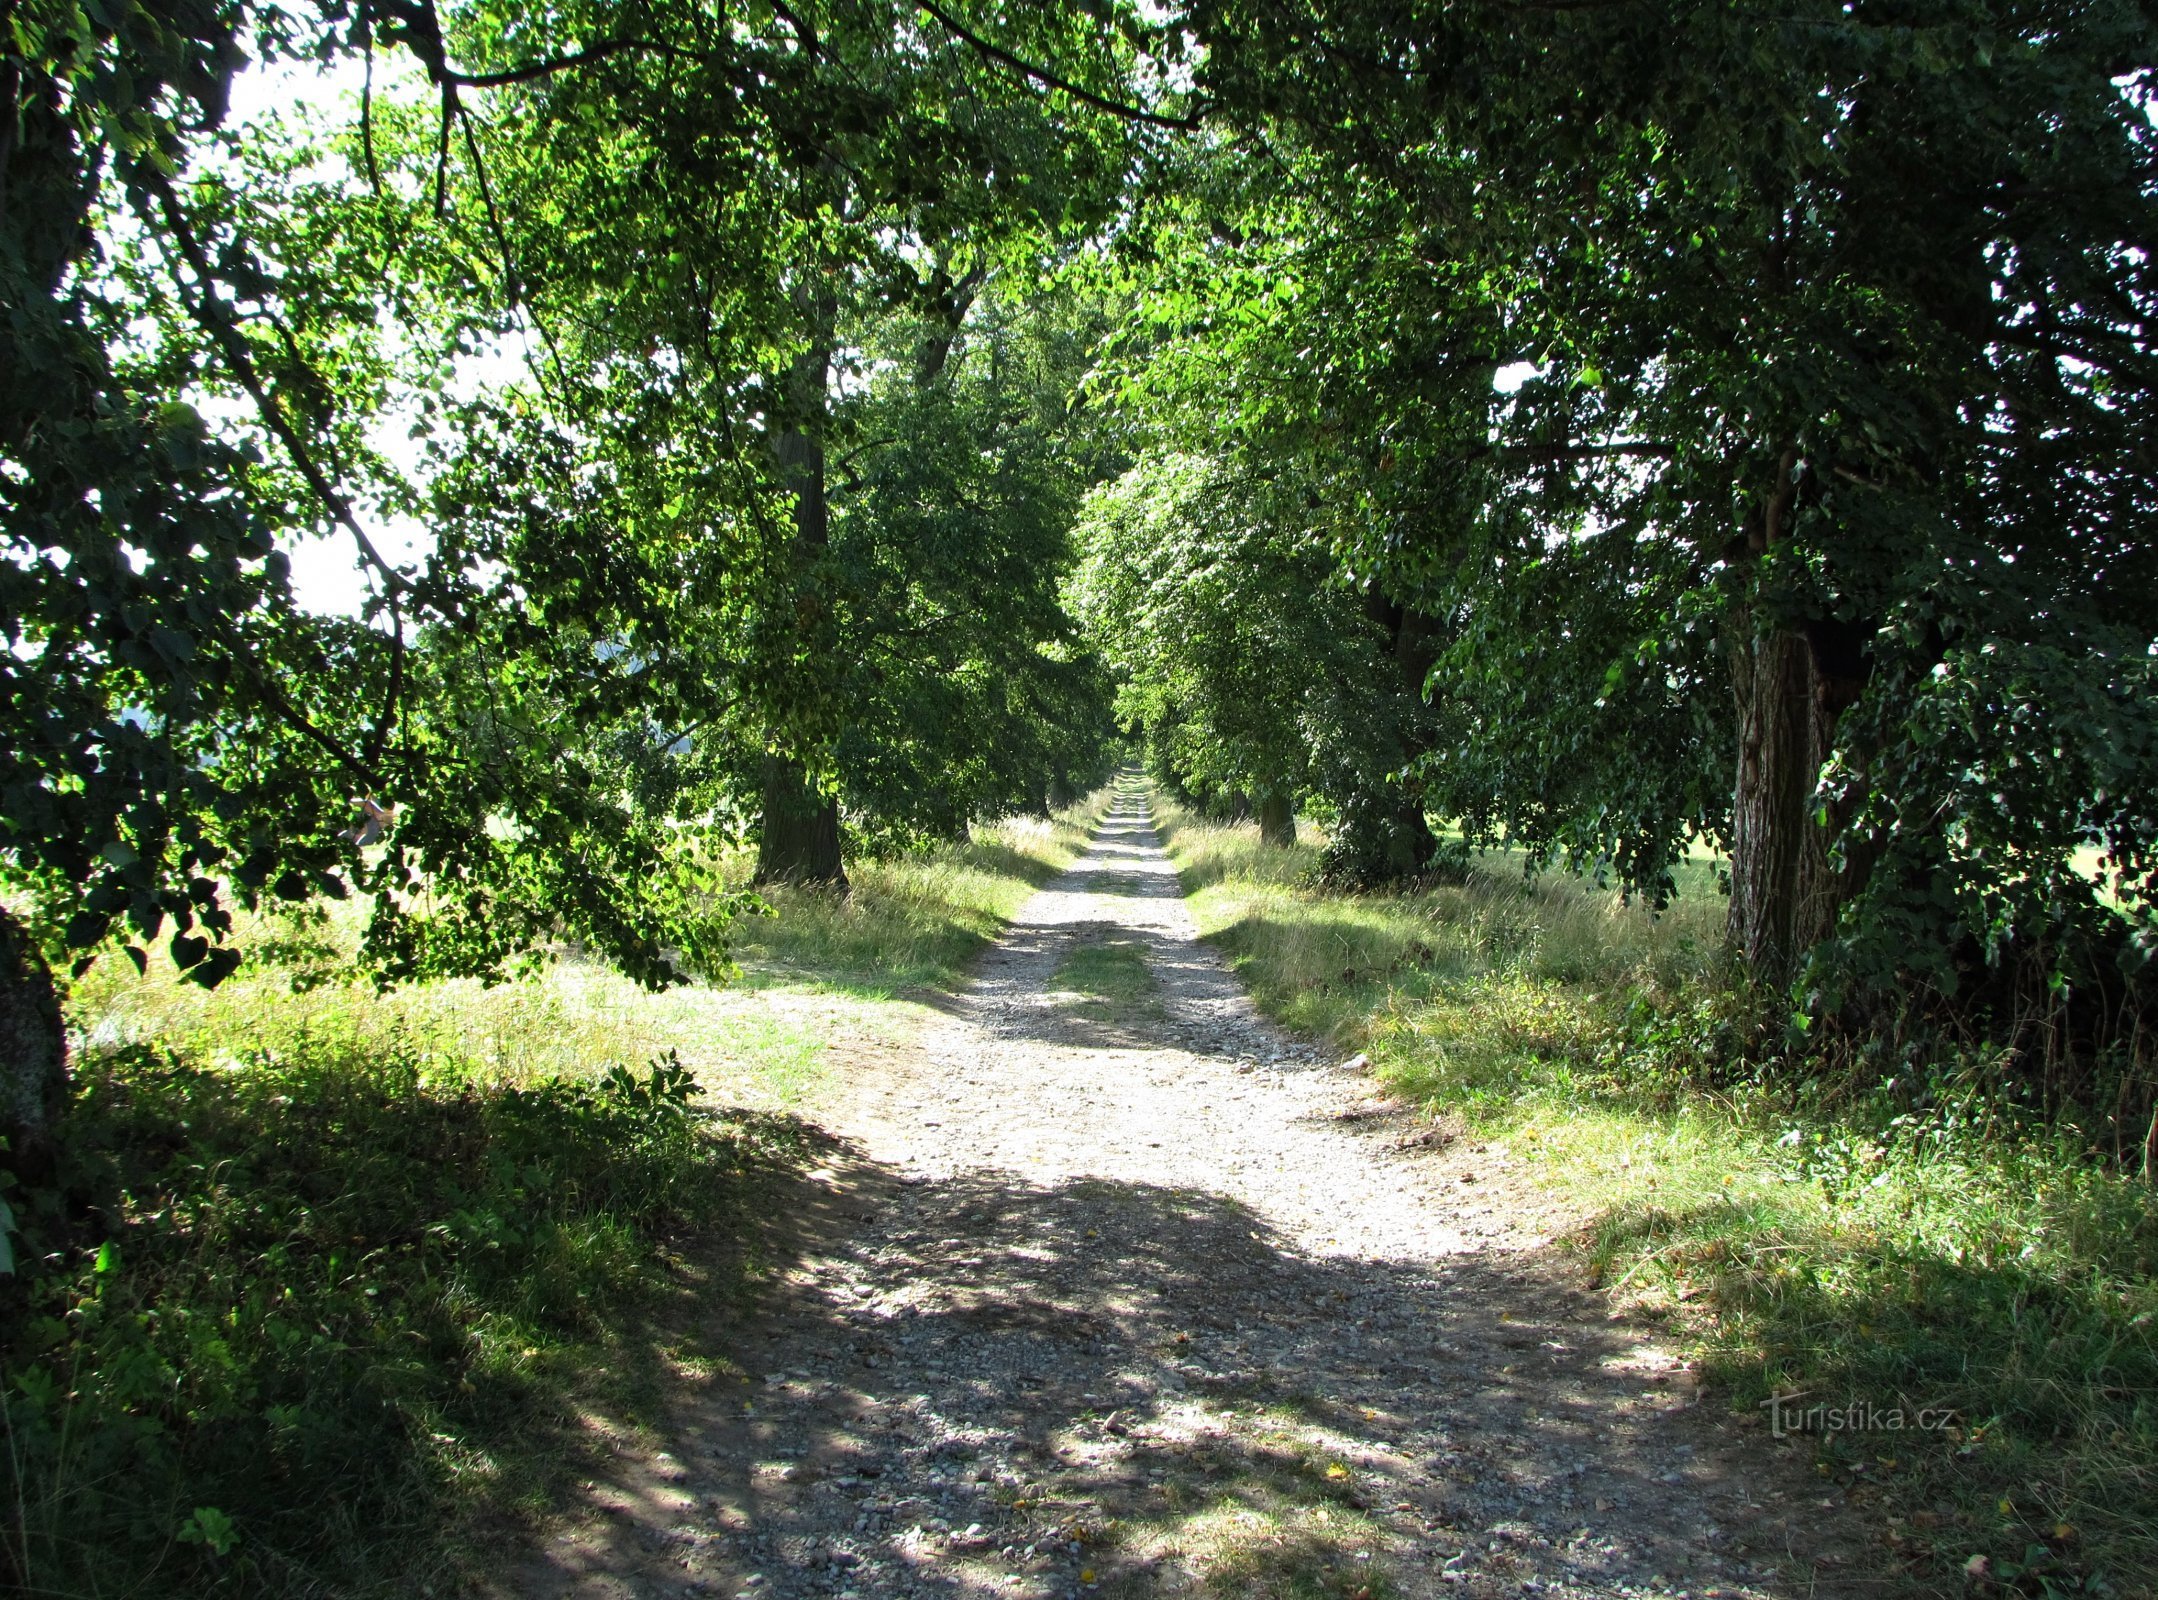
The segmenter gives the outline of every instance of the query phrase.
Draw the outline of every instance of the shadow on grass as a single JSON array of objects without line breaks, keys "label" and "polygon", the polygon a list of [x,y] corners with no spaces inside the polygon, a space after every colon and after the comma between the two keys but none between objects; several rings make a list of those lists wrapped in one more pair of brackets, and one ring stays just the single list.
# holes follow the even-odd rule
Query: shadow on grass
[{"label": "shadow on grass", "polygon": [[[2158,1290],[2151,1287],[2158,1220],[2145,1220],[2142,1262],[2087,1263],[2073,1276],[2035,1267],[2010,1251],[1988,1261],[1965,1249],[1899,1246],[1862,1227],[1833,1228],[1796,1219],[1772,1198],[1672,1206],[1628,1205],[1602,1218],[1592,1234],[1592,1260],[1647,1292],[1701,1300],[1717,1314],[1708,1349],[1709,1368],[1747,1405],[1781,1394],[1820,1450],[1822,1472],[1845,1483],[1887,1484],[1901,1500],[1962,1503],[1961,1518],[1934,1515],[1898,1537],[1904,1554],[1934,1556],[1945,1568],[1989,1547],[2039,1578],[2158,1572]],[[1861,1428],[1802,1421],[1809,1406],[1844,1406],[1866,1401],[1883,1411]]]}]

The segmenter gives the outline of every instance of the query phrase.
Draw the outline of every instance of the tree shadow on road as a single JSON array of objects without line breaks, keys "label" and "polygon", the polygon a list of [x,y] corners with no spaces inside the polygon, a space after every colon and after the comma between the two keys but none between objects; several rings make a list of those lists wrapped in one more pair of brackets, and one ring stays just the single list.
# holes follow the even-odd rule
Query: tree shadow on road
[{"label": "tree shadow on road", "polygon": [[[1780,1527],[1751,1499],[1740,1441],[1699,1414],[1687,1376],[1645,1347],[1639,1329],[1596,1316],[1540,1262],[1462,1256],[1449,1265],[1314,1255],[1294,1247],[1246,1208],[1213,1193],[1091,1178],[1043,1186],[991,1169],[923,1185],[847,1152],[802,1184],[792,1204],[789,1288],[735,1351],[750,1373],[686,1380],[664,1435],[625,1451],[591,1498],[610,1509],[518,1575],[519,1594],[731,1593],[758,1572],[757,1594],[1067,1595],[1523,1593],[1523,1583],[1748,1582],[1769,1593],[1832,1592],[1787,1554],[1824,1537],[1784,1502]],[[675,1586],[657,1592],[606,1587],[632,1572]],[[1701,1526],[1753,1525],[1703,1542]]]}]

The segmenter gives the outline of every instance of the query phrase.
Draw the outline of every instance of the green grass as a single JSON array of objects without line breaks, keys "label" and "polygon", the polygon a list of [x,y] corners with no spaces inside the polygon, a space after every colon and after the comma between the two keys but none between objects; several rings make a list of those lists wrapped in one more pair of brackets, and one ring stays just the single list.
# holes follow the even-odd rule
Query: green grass
[{"label": "green grass", "polygon": [[1738,1064],[1757,1022],[1715,979],[1723,904],[1703,863],[1662,917],[1567,878],[1524,882],[1514,864],[1486,857],[1462,885],[1349,897],[1315,887],[1316,841],[1285,851],[1259,846],[1254,829],[1209,827],[1164,806],[1161,819],[1203,933],[1222,947],[1268,1013],[1341,1052],[1367,1051],[1379,1079],[1426,1115],[1463,1118],[1493,1159],[1526,1165],[1588,1218],[1575,1243],[1590,1278],[1689,1343],[1732,1407],[1755,1424],[1769,1394],[1805,1390],[1811,1403],[1937,1411],[1938,1432],[1818,1432],[1802,1439],[1818,1470],[1874,1516],[1883,1559],[1928,1582],[1959,1586],[1971,1558],[2016,1592],[2150,1594],[2158,1563],[2158,1206],[2143,1180],[2099,1166],[2074,1128],[2035,1126],[1970,1094],[1948,1060],[1912,1083],[1862,1094],[1747,1072]]},{"label": "green grass", "polygon": [[940,851],[854,866],[852,896],[777,895],[774,916],[743,924],[740,981],[652,995],[569,953],[537,977],[499,986],[437,981],[380,994],[352,970],[360,907],[250,927],[257,958],[213,993],[179,981],[167,964],[100,963],[68,996],[77,1055],[60,1182],[40,1193],[9,1192],[23,1273],[0,1283],[0,1579],[11,1593],[54,1595],[403,1595],[456,1592],[589,1464],[595,1415],[635,1431],[660,1417],[670,1383],[727,1369],[729,1328],[781,1257],[788,1188],[814,1156],[814,1135],[798,1117],[832,1088],[834,1057],[858,1040],[898,1041],[1033,889],[1082,848],[1099,801],[1052,822],[1012,821]]},{"label": "green grass", "polygon": [[[780,887],[767,893],[776,915],[737,925],[736,950],[752,987],[783,983],[805,973],[824,986],[883,996],[925,986],[949,987],[1002,928],[1031,892],[1077,859],[1107,801],[1105,792],[1051,819],[1019,818],[975,830],[972,840],[890,860],[850,864],[851,893]],[[747,858],[735,865],[734,877],[747,878]]]},{"label": "green grass", "polygon": [[511,1087],[440,1057],[315,1042],[290,1050],[250,1049],[230,1060],[135,1044],[89,1057],[79,1070],[59,1188],[17,1199],[28,1272],[6,1284],[8,1514],[0,1557],[14,1593],[45,1594],[405,1594],[458,1577],[458,1530],[542,1506],[586,1457],[570,1417],[586,1406],[633,1419],[648,1415],[671,1368],[725,1358],[693,1342],[693,1328],[722,1328],[768,1268],[758,1242],[767,1193],[800,1159],[803,1135],[781,1120],[699,1109],[689,1075],[674,1065]]},{"label": "green grass", "polygon": [[1143,942],[1134,937],[1114,935],[1076,946],[1060,963],[1050,986],[1059,1003],[1073,1014],[1093,1021],[1120,1023],[1159,1013],[1155,1000],[1159,987],[1151,969]]}]

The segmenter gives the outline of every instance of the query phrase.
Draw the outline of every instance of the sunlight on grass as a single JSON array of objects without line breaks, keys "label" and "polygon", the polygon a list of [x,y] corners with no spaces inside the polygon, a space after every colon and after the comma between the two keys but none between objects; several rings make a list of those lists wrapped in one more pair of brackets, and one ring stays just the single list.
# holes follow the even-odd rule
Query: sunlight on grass
[{"label": "sunlight on grass", "polygon": [[[696,983],[653,994],[595,962],[568,953],[534,977],[490,986],[471,980],[432,981],[381,992],[357,975],[352,961],[366,907],[356,900],[319,919],[258,919],[243,925],[242,943],[272,951],[212,992],[180,980],[160,954],[141,976],[117,958],[102,960],[72,991],[68,1014],[84,1047],[97,1051],[148,1043],[208,1059],[235,1059],[253,1049],[393,1050],[482,1069],[496,1082],[513,1085],[593,1073],[612,1063],[639,1064],[675,1050],[713,1099],[763,1110],[810,1105],[828,1084],[831,1052],[865,1040],[890,1044],[928,1013],[909,992],[951,984],[1038,884],[1075,860],[1106,801],[1097,796],[1054,819],[1017,819],[978,829],[972,841],[900,860],[857,864],[850,897],[776,891],[775,915],[736,924],[740,978],[724,987]],[[295,990],[294,975],[304,972],[316,986]]]},{"label": "sunlight on grass", "polygon": [[1100,1021],[1123,1021],[1159,1011],[1153,1003],[1159,987],[1150,965],[1143,942],[1132,936],[1115,936],[1076,946],[1063,958],[1051,981],[1051,997],[1078,1015]]},{"label": "sunlight on grass", "polygon": [[[917,855],[850,865],[851,893],[783,887],[766,891],[775,915],[742,922],[734,931],[737,956],[752,987],[782,981],[795,974],[811,974],[825,987],[845,986],[879,995],[927,985],[948,987],[958,980],[968,961],[995,937],[1033,890],[1076,860],[1107,804],[1107,789],[1053,818],[1018,818],[975,828],[968,843],[942,846]],[[752,862],[746,855],[729,866],[732,879],[746,882]]]},{"label": "sunlight on grass", "polygon": [[1316,886],[1317,840],[1285,850],[1260,846],[1254,828],[1212,826],[1156,802],[1203,934],[1222,948],[1268,1014],[1341,1053],[1368,1052],[1376,1078],[1420,1115],[1464,1117],[1495,1158],[1524,1164],[1583,1220],[1573,1244],[1592,1280],[1643,1313],[1668,1319],[1743,1415],[1773,1391],[1942,1412],[1947,1428],[1894,1441],[1830,1435],[1816,1439],[1822,1475],[1889,1508],[1925,1508],[1921,1519],[1899,1521],[1894,1547],[1915,1573],[1955,1574],[1974,1553],[2051,1585],[2099,1579],[2130,1595],[2158,1555],[2158,1210],[2141,1180],[2097,1165],[2072,1130],[2033,1127],[1946,1084],[1921,1112],[1890,1098],[1827,1101],[1746,1067],[1741,1046],[1760,1024],[1717,979],[1723,904],[1705,860],[1681,871],[1682,897],[1662,916],[1574,879],[1523,880],[1509,862],[1484,858],[1461,884],[1345,897]]}]

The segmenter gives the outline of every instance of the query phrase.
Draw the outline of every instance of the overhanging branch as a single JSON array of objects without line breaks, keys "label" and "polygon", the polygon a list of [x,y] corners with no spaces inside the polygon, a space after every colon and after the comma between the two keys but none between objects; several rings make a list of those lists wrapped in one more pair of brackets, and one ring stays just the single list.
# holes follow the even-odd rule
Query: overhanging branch
[{"label": "overhanging branch", "polygon": [[1201,114],[1174,117],[1104,97],[1024,59],[969,29],[932,0],[915,0],[920,9],[980,55],[1027,78],[1067,94],[1096,109],[1124,119],[1181,132],[1194,132],[1201,126]]}]

